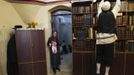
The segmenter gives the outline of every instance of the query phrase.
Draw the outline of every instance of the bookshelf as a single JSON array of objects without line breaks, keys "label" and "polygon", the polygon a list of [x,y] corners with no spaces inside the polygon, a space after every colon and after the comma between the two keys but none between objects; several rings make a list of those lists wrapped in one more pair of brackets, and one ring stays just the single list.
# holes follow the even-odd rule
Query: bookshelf
[{"label": "bookshelf", "polygon": [[95,4],[89,1],[85,1],[83,2],[76,2],[72,3],[72,21],[73,29],[72,27],[73,33],[73,40],[72,38],[73,42],[73,75],[93,75],[93,74],[95,70],[92,69],[95,68],[95,41],[94,36],[95,38],[94,33],[94,28],[96,24],[96,18],[97,8],[97,4]]},{"label": "bookshelf", "polygon": [[[98,0],[98,2],[94,3],[88,1],[80,2],[76,2],[72,3],[72,20],[73,40],[72,38],[73,44],[73,75],[94,75],[95,71],[95,55],[96,50],[95,43],[95,31],[96,21],[97,7],[98,3],[102,0]],[[134,35],[134,0],[121,0],[121,9],[120,14],[116,19],[116,26],[118,39],[115,43],[115,50],[113,64],[110,71],[110,75],[130,75],[134,74]],[[114,6],[116,0],[109,0],[112,1],[112,6]],[[102,67],[102,75],[104,74],[104,67]]]},{"label": "bookshelf", "polygon": [[134,64],[133,65],[134,61],[134,0],[128,0],[128,8],[127,6],[128,10],[127,9],[128,13],[127,11],[128,19],[128,25],[126,33],[127,38],[126,36],[127,39],[126,40],[127,47],[126,52],[126,62],[124,63],[126,63],[125,67],[126,65],[125,69],[126,67],[125,71],[125,75],[129,75],[134,74],[134,66],[133,68]]}]

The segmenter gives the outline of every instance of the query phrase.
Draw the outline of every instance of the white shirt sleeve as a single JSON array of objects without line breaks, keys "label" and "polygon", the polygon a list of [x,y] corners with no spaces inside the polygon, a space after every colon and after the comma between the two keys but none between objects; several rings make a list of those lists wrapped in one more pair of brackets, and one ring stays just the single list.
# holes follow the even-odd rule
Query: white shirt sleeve
[{"label": "white shirt sleeve", "polygon": [[121,1],[120,0],[116,0],[116,3],[113,9],[112,8],[113,15],[114,13],[115,19],[117,17],[118,13],[120,10],[121,5]]},{"label": "white shirt sleeve", "polygon": [[98,7],[98,11],[97,18],[99,16],[102,11],[101,7],[102,9],[102,6],[103,2],[104,4],[104,0],[100,0],[102,1],[100,2]]}]

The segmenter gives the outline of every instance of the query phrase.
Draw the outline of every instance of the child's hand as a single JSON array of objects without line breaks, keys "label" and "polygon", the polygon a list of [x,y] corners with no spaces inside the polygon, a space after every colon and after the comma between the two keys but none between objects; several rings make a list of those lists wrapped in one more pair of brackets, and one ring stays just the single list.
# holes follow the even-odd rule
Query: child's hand
[{"label": "child's hand", "polygon": [[94,4],[97,0],[93,0]]}]

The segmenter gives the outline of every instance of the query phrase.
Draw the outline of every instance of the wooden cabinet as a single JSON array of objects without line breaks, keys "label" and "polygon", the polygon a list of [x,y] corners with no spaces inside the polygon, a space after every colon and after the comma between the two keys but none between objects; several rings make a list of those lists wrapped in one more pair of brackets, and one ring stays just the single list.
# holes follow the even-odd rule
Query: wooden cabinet
[{"label": "wooden cabinet", "polygon": [[125,54],[123,53],[116,53],[114,59],[113,58],[113,63],[111,67],[110,74],[111,75],[124,75],[125,71],[124,67],[125,67],[124,63],[125,64],[124,60],[125,62]]},{"label": "wooden cabinet", "polygon": [[95,23],[96,25],[96,20],[95,16],[96,12],[96,4],[93,4],[89,1],[85,2],[74,2],[72,5],[72,21],[73,29],[72,27],[73,31],[72,29],[74,35],[73,40],[73,75],[94,75],[95,73],[95,47],[94,30],[93,30]]},{"label": "wooden cabinet", "polygon": [[20,29],[22,30],[16,30],[16,42],[17,50],[17,54],[19,69],[19,75],[47,75],[46,62],[46,56],[45,45],[44,30],[29,30],[31,29],[26,30]]},{"label": "wooden cabinet", "polygon": [[125,75],[130,75],[134,74],[134,53],[127,53],[126,56],[126,60],[125,64],[126,62]]},{"label": "wooden cabinet", "polygon": [[77,52],[79,53],[73,53],[73,75],[93,75],[95,70],[95,63],[94,65],[95,60],[93,59],[95,59],[94,56],[95,58],[94,53],[81,53]]}]

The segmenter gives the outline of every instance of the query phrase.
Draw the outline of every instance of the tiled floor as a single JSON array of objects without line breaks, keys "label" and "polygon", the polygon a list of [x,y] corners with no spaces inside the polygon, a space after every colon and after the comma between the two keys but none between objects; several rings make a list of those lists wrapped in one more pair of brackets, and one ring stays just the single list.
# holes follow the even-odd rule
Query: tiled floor
[{"label": "tiled floor", "polygon": [[[66,54],[62,56],[63,59],[61,61],[61,67],[60,65],[61,71],[59,71],[61,72],[57,71],[56,75],[72,75],[72,53],[68,53],[70,54]],[[52,73],[48,75],[55,75],[51,72]]]},{"label": "tiled floor", "polygon": [[[72,75],[72,72],[68,72],[60,71],[59,73],[58,71],[55,75],[68,75]],[[54,75],[53,73],[52,72],[47,75]]]},{"label": "tiled floor", "polygon": [[60,71],[62,72],[57,72],[57,74],[55,75],[72,75],[72,73],[70,72],[64,72]]},{"label": "tiled floor", "polygon": [[72,53],[68,53],[70,54],[66,54],[62,56],[61,65],[60,67],[62,71],[67,72],[73,71],[72,70]]}]

